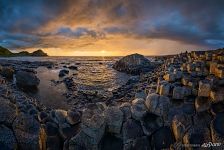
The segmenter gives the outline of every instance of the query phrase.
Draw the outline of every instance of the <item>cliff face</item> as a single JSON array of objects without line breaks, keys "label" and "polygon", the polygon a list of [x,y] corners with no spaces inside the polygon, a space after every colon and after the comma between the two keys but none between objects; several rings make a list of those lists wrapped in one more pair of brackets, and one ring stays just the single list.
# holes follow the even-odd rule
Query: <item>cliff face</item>
[{"label": "cliff face", "polygon": [[5,48],[0,46],[0,56],[5,56],[3,57],[12,56],[28,56],[41,57],[48,56],[47,53],[46,54],[43,50],[39,50],[32,52],[34,53],[30,53],[26,51],[24,51],[17,53],[13,53],[9,50]]}]

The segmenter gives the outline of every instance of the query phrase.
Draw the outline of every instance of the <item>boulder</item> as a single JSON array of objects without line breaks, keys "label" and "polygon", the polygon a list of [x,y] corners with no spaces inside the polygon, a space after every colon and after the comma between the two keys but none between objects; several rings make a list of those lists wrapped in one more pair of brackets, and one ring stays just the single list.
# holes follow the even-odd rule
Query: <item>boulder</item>
[{"label": "boulder", "polygon": [[44,145],[42,142],[42,137],[43,137],[39,123],[31,116],[30,115],[20,114],[14,121],[12,126],[13,128],[14,133],[16,137],[18,144],[21,149],[41,149],[45,146]]},{"label": "boulder", "polygon": [[74,125],[72,126],[66,123],[62,124],[60,124],[59,127],[59,132],[64,141],[67,139],[69,139],[74,136],[78,133],[79,133],[80,129],[80,125]]},{"label": "boulder", "polygon": [[160,95],[169,96],[171,85],[172,84],[167,83],[162,83],[164,84],[160,85],[159,89],[160,87],[159,92]]},{"label": "boulder", "polygon": [[16,74],[16,83],[19,87],[26,88],[37,88],[38,84],[39,86],[40,81],[36,76],[35,74],[31,72],[19,71]]},{"label": "boulder", "polygon": [[198,96],[200,96],[209,97],[210,95],[211,90],[211,86],[208,80],[203,80],[199,82]]},{"label": "boulder", "polygon": [[197,97],[195,101],[195,107],[197,112],[201,112],[209,110],[211,105],[211,101],[206,97]]},{"label": "boulder", "polygon": [[174,87],[173,92],[173,97],[171,98],[176,99],[183,99],[184,97],[182,89],[182,87]]},{"label": "boulder", "polygon": [[153,133],[161,127],[163,126],[163,119],[160,117],[156,115],[149,113],[147,113],[140,122],[141,122],[141,124],[144,134],[148,136],[152,135]]},{"label": "boulder", "polygon": [[78,149],[85,149],[98,150],[99,148],[99,143],[103,137],[105,132],[106,123],[105,119],[105,115],[104,110],[105,112],[105,107],[101,104],[95,103],[97,104],[89,103],[83,111],[81,119],[81,128],[79,132],[73,137],[69,141],[69,150]]},{"label": "boulder", "polygon": [[224,103],[222,102],[218,102],[211,105],[211,112],[214,116],[215,115],[218,113],[224,112]]},{"label": "boulder", "polygon": [[1,147],[0,149],[5,150],[13,150],[18,148],[17,145],[16,139],[13,133],[13,131],[12,131],[7,127],[6,126],[1,124],[0,127],[0,147]]},{"label": "boulder", "polygon": [[174,136],[177,142],[178,141],[182,141],[182,139],[185,134],[192,125],[191,117],[183,114],[178,114],[176,115],[175,115],[172,121],[172,128]]},{"label": "boulder", "polygon": [[125,143],[123,150],[151,150],[151,149],[148,137],[147,136],[143,136],[138,138],[137,138],[133,140],[134,141],[126,144]]},{"label": "boulder", "polygon": [[127,143],[131,142],[138,138],[138,137],[142,137],[143,136],[143,132],[140,124],[138,121],[132,119],[128,119],[123,125],[122,130],[123,138],[123,142],[124,144]]},{"label": "boulder", "polygon": [[201,149],[202,144],[211,142],[210,130],[208,128],[204,128],[196,126],[192,126],[188,131],[183,138],[183,143],[188,145],[191,144],[193,145],[194,143],[194,147],[190,146],[189,147],[185,147],[186,150],[192,150],[196,148]]},{"label": "boulder", "polygon": [[120,107],[120,109],[123,113],[124,117],[124,121],[125,121],[131,118],[131,104],[127,102],[123,103]]},{"label": "boulder", "polygon": [[12,79],[15,71],[14,70],[12,67],[2,67],[0,71],[0,75],[1,75],[6,78],[8,79]]},{"label": "boulder", "polygon": [[[217,143],[222,143],[224,140],[224,129],[223,131],[224,127],[224,113],[218,113],[215,117],[215,119],[211,122],[210,129],[211,127],[211,132],[212,142]],[[224,148],[224,147],[222,144],[223,148]]]},{"label": "boulder", "polygon": [[148,111],[145,105],[145,101],[143,99],[139,98],[137,99],[136,99],[132,101],[131,112],[133,118],[137,120],[141,120],[147,112]]},{"label": "boulder", "polygon": [[151,146],[152,144],[153,149],[168,149],[171,145],[172,144],[173,144],[175,140],[174,141],[174,137],[170,129],[170,127],[166,126],[165,126],[161,128],[152,135],[152,141]]},{"label": "boulder", "polygon": [[73,65],[74,66],[72,66],[67,67],[71,70],[78,70],[78,67]]},{"label": "boulder", "polygon": [[56,123],[61,124],[65,123],[66,122],[67,112],[67,111],[61,109],[57,109],[53,111],[52,110],[51,115],[52,117]]},{"label": "boulder", "polygon": [[16,116],[16,109],[15,105],[12,104],[6,100],[2,98],[0,98],[0,122],[6,125],[12,126],[11,125]]},{"label": "boulder", "polygon": [[219,87],[215,89],[213,89],[211,90],[210,95],[211,99],[214,103],[224,101],[224,94],[223,90],[224,92],[224,87]]},{"label": "boulder", "polygon": [[75,111],[68,110],[70,111],[67,112],[67,116],[66,119],[69,124],[74,125],[80,122],[81,120],[81,114],[79,112]]},{"label": "boulder", "polygon": [[111,106],[113,107],[108,107],[108,108],[105,112],[105,116],[106,124],[108,128],[108,132],[114,134],[118,134],[120,133],[123,121],[123,112],[116,106]]},{"label": "boulder", "polygon": [[124,57],[115,63],[113,66],[114,69],[119,71],[124,72],[135,75],[137,75],[141,73],[147,72],[152,70],[153,66],[152,66],[150,61],[142,55],[138,54],[131,54],[133,55],[129,55]]},{"label": "boulder", "polygon": [[162,77],[164,78],[164,79],[169,82],[174,82],[176,79],[176,75],[173,73],[168,73]]},{"label": "boulder", "polygon": [[147,108],[148,108],[150,112],[159,116],[162,116],[166,118],[169,110],[170,104],[169,98],[165,96],[160,96],[157,94],[149,94],[146,99],[145,103]]},{"label": "boulder", "polygon": [[69,74],[69,70],[63,69],[61,71],[60,69],[59,76],[59,77],[63,77]]}]

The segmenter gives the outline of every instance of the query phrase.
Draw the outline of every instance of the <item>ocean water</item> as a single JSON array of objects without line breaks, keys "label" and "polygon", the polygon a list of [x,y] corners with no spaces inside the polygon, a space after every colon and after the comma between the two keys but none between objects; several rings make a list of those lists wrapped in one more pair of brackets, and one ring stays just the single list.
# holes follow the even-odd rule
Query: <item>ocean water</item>
[{"label": "ocean water", "polygon": [[130,77],[131,76],[117,71],[112,68],[113,63],[121,57],[14,57],[10,58],[0,58],[3,59],[17,60],[24,61],[28,61],[32,62],[37,61],[50,61],[55,63],[54,67],[50,69],[44,67],[40,67],[36,69],[38,78],[40,79],[40,83],[38,87],[38,91],[35,93],[27,93],[42,101],[45,105],[57,108],[66,108],[67,105],[65,101],[66,101],[64,94],[68,91],[64,83],[55,85],[52,81],[62,81],[63,79],[58,76],[60,69],[68,69],[64,67],[74,65],[78,67],[78,70],[70,70],[68,77],[73,77],[73,80],[78,90],[99,91],[97,92],[103,93],[106,91],[111,91],[119,87],[127,82]]}]

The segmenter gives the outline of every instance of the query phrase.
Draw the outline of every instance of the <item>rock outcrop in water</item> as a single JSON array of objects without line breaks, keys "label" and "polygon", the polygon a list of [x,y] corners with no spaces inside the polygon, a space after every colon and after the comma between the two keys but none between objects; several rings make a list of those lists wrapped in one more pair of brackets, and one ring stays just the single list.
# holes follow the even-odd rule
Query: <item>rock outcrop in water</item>
[{"label": "rock outcrop in water", "polygon": [[145,73],[150,71],[154,68],[153,67],[150,61],[142,55],[136,53],[136,54],[129,55],[122,58],[113,65],[113,68],[119,71],[129,73],[127,74],[139,75],[141,73]]},{"label": "rock outcrop in water", "polygon": [[[205,148],[224,149],[223,143],[224,137],[223,127],[224,119],[224,56],[222,51],[199,52],[184,53],[173,56],[156,58],[161,60],[164,63],[150,72],[132,77],[126,84],[112,92],[113,94],[111,98],[106,100],[98,98],[96,94],[89,95],[85,93],[80,93],[80,101],[73,101],[73,107],[67,110],[47,108],[35,99],[31,98],[14,86],[11,81],[1,74],[0,77],[0,144],[2,149],[52,149],[77,150],[81,149],[94,150],[131,150],[169,149],[173,150],[180,149],[192,149],[196,148],[200,149]],[[65,79],[69,86],[74,87],[70,78]],[[1,60],[0,64],[4,67],[9,67],[8,62],[4,63]],[[14,64],[14,69],[18,72],[18,66]],[[70,91],[76,93],[72,87]],[[195,147],[190,146],[194,144]]]},{"label": "rock outcrop in water", "polygon": [[38,84],[39,86],[40,81],[36,76],[34,73],[30,72],[22,71],[18,71],[15,76],[16,78],[16,83],[19,87],[26,88],[26,89],[29,88],[37,88]]}]

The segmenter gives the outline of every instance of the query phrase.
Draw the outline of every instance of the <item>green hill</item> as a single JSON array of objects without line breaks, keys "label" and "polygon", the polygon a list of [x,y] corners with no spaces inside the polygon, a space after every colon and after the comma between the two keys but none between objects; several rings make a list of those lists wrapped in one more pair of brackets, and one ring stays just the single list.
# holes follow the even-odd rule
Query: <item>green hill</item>
[{"label": "green hill", "polygon": [[13,53],[9,50],[8,49],[1,46],[0,47],[0,57],[3,56],[1,57],[6,57],[21,56],[28,56],[41,57],[48,56],[47,53],[43,52],[45,51],[39,50],[35,51],[32,53],[30,53],[26,51],[22,51],[18,53]]},{"label": "green hill", "polygon": [[7,49],[5,48],[0,46],[0,56],[11,56],[13,53]]}]

